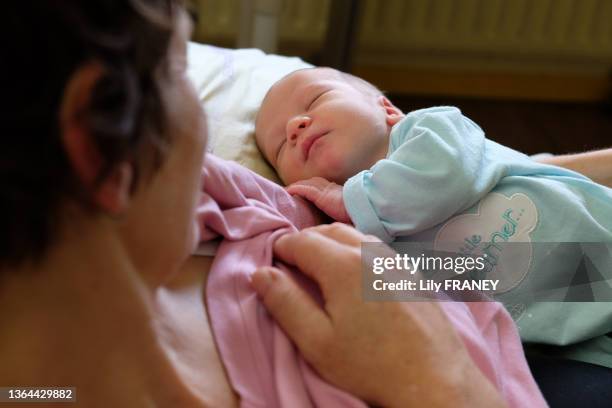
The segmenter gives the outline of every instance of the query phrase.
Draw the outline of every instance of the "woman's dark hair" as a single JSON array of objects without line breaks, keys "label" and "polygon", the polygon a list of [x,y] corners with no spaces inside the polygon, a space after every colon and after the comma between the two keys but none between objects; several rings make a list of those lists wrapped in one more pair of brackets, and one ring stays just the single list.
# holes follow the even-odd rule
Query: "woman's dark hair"
[{"label": "woman's dark hair", "polygon": [[169,144],[164,109],[157,80],[164,67],[179,5],[173,0],[25,0],[3,4],[2,41],[6,43],[1,49],[3,72],[2,96],[7,104],[0,115],[0,206],[0,266],[39,259],[52,243],[57,232],[60,205],[68,198],[79,200],[86,206],[88,200],[74,174],[63,147],[59,125],[59,112],[65,88],[74,72],[85,64],[94,61],[100,64],[103,74],[93,88],[88,109],[82,112],[82,119],[102,157],[103,164],[97,180],[101,182],[118,163],[129,159],[136,171],[144,169],[145,164],[155,170],[163,162],[164,148]]}]

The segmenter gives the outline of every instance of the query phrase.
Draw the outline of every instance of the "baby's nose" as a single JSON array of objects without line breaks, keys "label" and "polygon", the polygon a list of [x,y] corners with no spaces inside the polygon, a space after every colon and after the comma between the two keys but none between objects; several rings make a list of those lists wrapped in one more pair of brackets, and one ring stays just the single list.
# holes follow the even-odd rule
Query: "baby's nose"
[{"label": "baby's nose", "polygon": [[287,139],[290,141],[295,142],[300,134],[311,125],[312,119],[308,116],[295,116],[288,121],[287,126]]}]

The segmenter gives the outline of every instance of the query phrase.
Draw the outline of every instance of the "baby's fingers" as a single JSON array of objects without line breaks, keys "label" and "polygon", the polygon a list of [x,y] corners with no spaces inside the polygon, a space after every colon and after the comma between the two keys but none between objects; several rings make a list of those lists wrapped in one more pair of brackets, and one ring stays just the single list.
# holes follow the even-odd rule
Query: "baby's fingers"
[{"label": "baby's fingers", "polygon": [[288,188],[292,186],[298,185],[302,185],[311,186],[316,188],[320,190],[324,190],[326,186],[333,183],[322,177],[318,177],[313,177],[309,179],[303,180],[298,181],[294,183],[287,187]]},{"label": "baby's fingers", "polygon": [[322,191],[315,187],[310,185],[304,184],[300,182],[287,186],[286,191],[291,194],[300,196],[314,203],[318,200],[322,193]]}]

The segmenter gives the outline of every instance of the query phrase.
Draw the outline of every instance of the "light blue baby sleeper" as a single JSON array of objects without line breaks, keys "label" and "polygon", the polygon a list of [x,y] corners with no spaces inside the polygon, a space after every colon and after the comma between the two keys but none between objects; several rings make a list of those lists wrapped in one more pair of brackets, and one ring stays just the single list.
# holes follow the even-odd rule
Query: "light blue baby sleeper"
[{"label": "light blue baby sleeper", "polygon": [[[343,195],[346,208],[357,229],[375,235],[384,241],[456,242],[473,240],[535,243],[512,270],[517,286],[500,298],[515,316],[523,341],[560,345],[576,345],[566,348],[568,357],[606,365],[612,367],[612,339],[604,335],[612,331],[612,302],[542,302],[514,304],[513,300],[521,293],[549,287],[551,281],[565,283],[565,292],[581,267],[590,276],[601,276],[600,280],[590,284],[590,292],[612,301],[612,190],[570,170],[535,162],[525,155],[487,139],[481,128],[453,107],[435,107],[411,112],[392,128],[387,157],[351,178],[344,184]],[[536,243],[578,243],[571,245],[539,245]],[[590,251],[587,266],[582,254]],[[554,299],[563,298],[562,294],[555,293]],[[580,243],[602,243],[585,245],[582,249]]]}]

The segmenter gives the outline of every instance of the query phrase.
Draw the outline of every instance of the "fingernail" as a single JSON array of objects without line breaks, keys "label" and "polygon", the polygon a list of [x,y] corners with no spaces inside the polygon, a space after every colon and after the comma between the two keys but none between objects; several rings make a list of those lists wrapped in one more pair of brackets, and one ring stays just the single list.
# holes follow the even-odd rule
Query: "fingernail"
[{"label": "fingernail", "polygon": [[253,287],[258,294],[263,296],[267,291],[273,280],[272,271],[268,268],[260,268],[254,272],[251,276],[251,283]]}]

